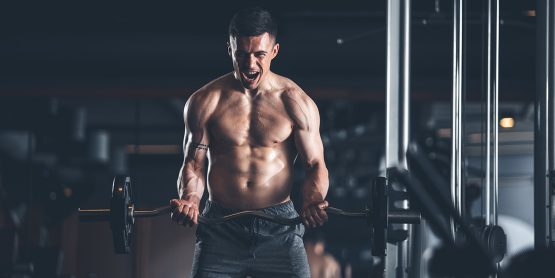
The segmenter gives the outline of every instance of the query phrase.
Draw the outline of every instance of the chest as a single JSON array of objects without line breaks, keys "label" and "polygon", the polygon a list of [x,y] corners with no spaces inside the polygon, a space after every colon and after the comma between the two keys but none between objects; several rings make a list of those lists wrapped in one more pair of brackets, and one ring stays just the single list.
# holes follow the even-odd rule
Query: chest
[{"label": "chest", "polygon": [[282,102],[276,99],[266,98],[262,98],[255,100],[246,100],[242,98],[231,99],[219,107],[213,117],[210,124],[211,141],[236,145],[242,145],[247,144],[261,146],[271,146],[285,141],[291,136],[292,130],[292,122]]}]

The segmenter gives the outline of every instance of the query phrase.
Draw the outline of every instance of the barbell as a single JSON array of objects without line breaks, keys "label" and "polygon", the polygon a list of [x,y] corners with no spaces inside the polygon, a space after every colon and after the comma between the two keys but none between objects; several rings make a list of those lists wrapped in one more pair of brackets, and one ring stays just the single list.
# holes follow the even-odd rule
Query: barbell
[{"label": "barbell", "polygon": [[[130,253],[133,234],[133,226],[136,218],[152,217],[168,213],[172,210],[172,206],[163,206],[152,210],[136,209],[132,199],[131,176],[116,176],[113,181],[110,208],[96,209],[77,209],[80,221],[88,222],[109,221],[112,233],[115,253],[124,254]],[[388,231],[388,224],[393,223],[403,224],[414,223],[420,223],[421,217],[420,212],[407,209],[401,209],[389,210],[387,178],[377,177],[371,185],[368,201],[367,209],[357,212],[350,212],[332,207],[325,208],[327,213],[332,215],[365,220],[370,229],[372,252],[374,256],[385,256]],[[248,216],[262,219],[284,225],[296,225],[302,223],[301,217],[285,218],[266,214],[258,210],[246,210],[220,217],[212,218],[204,216],[199,216],[199,222],[208,225],[216,225],[239,218]]]}]

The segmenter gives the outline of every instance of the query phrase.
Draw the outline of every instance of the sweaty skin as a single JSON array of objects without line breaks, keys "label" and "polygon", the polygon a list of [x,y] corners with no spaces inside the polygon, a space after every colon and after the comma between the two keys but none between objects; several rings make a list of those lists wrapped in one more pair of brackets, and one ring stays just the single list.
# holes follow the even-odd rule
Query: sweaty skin
[{"label": "sweaty skin", "polygon": [[303,186],[303,210],[301,214],[306,225],[314,227],[321,225],[328,219],[324,210],[328,205],[325,199],[328,188],[328,175],[323,156],[323,147],[319,132],[320,117],[316,105],[294,82],[270,71],[270,65],[280,47],[267,32],[259,36],[230,38],[229,53],[233,61],[234,71],[210,82],[191,96],[185,106],[184,113],[185,125],[184,148],[184,160],[177,183],[179,199],[170,200],[174,208],[171,218],[180,223],[198,224],[199,204],[207,184],[209,199],[225,207],[242,210],[263,208],[288,201],[291,193],[294,163],[298,156],[307,170]]}]

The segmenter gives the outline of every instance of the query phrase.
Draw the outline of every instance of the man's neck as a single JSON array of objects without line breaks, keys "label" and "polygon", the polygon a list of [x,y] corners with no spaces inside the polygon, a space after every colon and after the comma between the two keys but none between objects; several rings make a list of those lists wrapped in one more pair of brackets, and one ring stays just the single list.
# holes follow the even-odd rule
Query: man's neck
[{"label": "man's neck", "polygon": [[251,98],[253,98],[257,96],[261,93],[260,86],[258,88],[252,89],[243,88],[243,93],[247,96]]},{"label": "man's neck", "polygon": [[272,72],[268,72],[264,79],[260,81],[260,83],[257,88],[251,89],[245,88],[241,85],[241,81],[239,80],[235,74],[234,75],[241,89],[239,90],[241,91],[246,95],[253,98],[259,95],[264,92],[271,91],[271,88],[274,87],[274,76]]}]

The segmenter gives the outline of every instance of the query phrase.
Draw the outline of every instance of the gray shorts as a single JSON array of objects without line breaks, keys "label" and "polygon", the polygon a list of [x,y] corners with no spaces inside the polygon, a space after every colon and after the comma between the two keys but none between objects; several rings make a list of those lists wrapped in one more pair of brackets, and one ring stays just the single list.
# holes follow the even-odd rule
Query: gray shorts
[{"label": "gray shorts", "polygon": [[[250,216],[233,220],[222,224],[210,225],[199,224],[197,228],[197,236],[192,271],[192,277],[303,277],[310,277],[310,272],[307,257],[302,238],[304,233],[304,226],[300,224],[293,226],[285,226]],[[298,216],[292,202],[291,201],[266,208],[260,210],[269,215],[275,215],[287,218],[293,218]],[[202,215],[206,217],[219,217],[238,211],[225,208],[211,201],[207,201]]]}]

